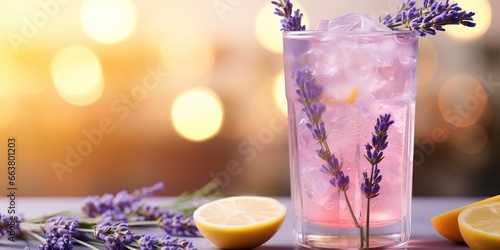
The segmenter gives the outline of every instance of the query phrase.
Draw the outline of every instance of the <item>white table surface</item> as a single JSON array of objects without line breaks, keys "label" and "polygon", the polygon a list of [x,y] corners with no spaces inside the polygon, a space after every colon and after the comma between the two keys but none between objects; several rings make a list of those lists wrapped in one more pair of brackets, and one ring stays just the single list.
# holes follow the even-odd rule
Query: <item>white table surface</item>
[{"label": "white table surface", "polygon": [[[446,239],[437,233],[430,222],[430,218],[441,213],[445,212],[482,199],[482,197],[414,197],[412,204],[412,232],[410,242],[405,246],[398,249],[470,249],[465,245],[457,244]],[[77,208],[84,198],[80,197],[18,197],[16,201],[17,203],[17,214],[22,213],[27,219],[59,211],[66,209]],[[274,250],[299,249],[292,234],[292,222],[291,209],[288,209],[287,215],[284,223],[275,236],[263,245],[257,248],[259,250]],[[0,249],[22,249],[28,244],[31,250],[38,249],[39,242],[32,240],[28,242],[22,241],[17,241],[14,245],[4,237],[0,239]],[[204,250],[219,249],[203,238],[189,238],[197,249]],[[0,198],[0,212],[6,215],[8,204],[8,200],[4,198]],[[277,198],[290,208],[290,199],[286,197]],[[170,198],[152,198],[151,203],[160,203]],[[162,235],[162,231],[159,229],[151,234]],[[74,249],[89,249],[84,247],[76,245]]]}]

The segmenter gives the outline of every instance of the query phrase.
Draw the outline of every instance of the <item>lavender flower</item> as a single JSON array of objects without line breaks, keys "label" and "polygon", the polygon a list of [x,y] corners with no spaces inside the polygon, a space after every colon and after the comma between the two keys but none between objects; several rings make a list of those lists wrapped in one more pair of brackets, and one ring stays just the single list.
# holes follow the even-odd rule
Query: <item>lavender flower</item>
[{"label": "lavender flower", "polygon": [[154,246],[160,242],[156,236],[146,235],[142,235],[137,241],[138,244],[141,250],[146,250],[153,249],[157,248]]},{"label": "lavender flower", "polygon": [[171,249],[174,250],[178,250],[182,249],[187,250],[195,250],[191,241],[186,240],[182,239],[173,239],[170,235],[166,235],[159,238],[156,236],[147,235],[143,235],[136,241],[140,248],[142,250],[160,249],[165,250]]},{"label": "lavender flower", "polygon": [[100,223],[95,226],[94,231],[94,235],[95,239],[104,243],[107,249],[112,250],[125,250],[127,245],[131,244],[134,240],[139,238],[133,234],[126,223],[117,223],[113,224],[109,221],[105,221]]},{"label": "lavender flower", "polygon": [[366,144],[366,153],[365,158],[368,160],[372,167],[369,176],[367,171],[363,172],[363,181],[361,184],[361,189],[363,193],[366,198],[373,198],[379,195],[380,184],[379,184],[382,179],[378,165],[384,158],[383,154],[383,150],[387,148],[388,144],[387,140],[388,136],[387,132],[389,128],[394,122],[391,118],[390,114],[381,115],[377,120],[376,124],[374,127],[375,132],[372,135],[372,144]]},{"label": "lavender flower", "polygon": [[158,226],[164,230],[167,234],[177,236],[201,236],[201,235],[196,226],[192,217],[187,217],[189,218],[184,219],[182,213],[171,214],[166,213],[158,219]]},{"label": "lavender flower", "polygon": [[78,231],[79,220],[75,219],[70,219],[62,217],[54,217],[48,219],[42,227],[42,231],[45,235],[46,238],[53,237],[61,237],[66,234],[74,238],[85,240],[88,238],[85,233]]},{"label": "lavender flower", "polygon": [[294,83],[296,88],[296,92],[298,96],[297,101],[303,105],[302,110],[306,115],[308,119],[306,123],[307,128],[309,129],[314,140],[320,145],[320,149],[316,150],[317,155],[327,163],[322,165],[321,172],[328,174],[332,176],[330,183],[341,191],[348,191],[350,178],[342,172],[342,163],[337,159],[335,155],[330,152],[327,140],[327,134],[324,122],[322,120],[322,114],[326,111],[326,107],[320,100],[323,90],[323,86],[319,84],[316,84],[316,79],[310,70],[306,69],[303,70],[299,69],[293,73]]},{"label": "lavender flower", "polygon": [[158,206],[153,206],[147,205],[142,207],[136,211],[136,216],[128,218],[133,218],[133,221],[137,222],[144,221],[157,221],[157,226],[162,229],[167,233],[174,236],[201,236],[201,235],[196,226],[192,217],[184,218],[184,214],[181,212],[173,212],[169,210],[160,210]]},{"label": "lavender flower", "polygon": [[[330,183],[333,186],[343,193],[355,226],[359,228],[361,236],[363,235],[363,229],[359,222],[349,201],[347,194],[349,187],[350,178],[342,170],[342,163],[330,151],[327,139],[327,134],[324,122],[322,120],[322,115],[326,110],[326,106],[322,103],[320,99],[323,92],[323,86],[319,84],[316,84],[316,79],[311,71],[307,69],[297,69],[293,74],[295,88],[298,96],[297,101],[303,105],[302,110],[306,115],[308,119],[306,123],[307,128],[309,129],[314,140],[319,144],[320,148],[316,152],[319,157],[326,162],[326,165],[323,164],[320,171],[331,176]],[[363,237],[360,238],[360,246],[363,246]]]},{"label": "lavender flower", "polygon": [[162,247],[160,248],[163,250],[180,250],[178,249],[187,250],[195,250],[197,249],[193,247],[193,243],[190,241],[183,239],[174,239],[169,235],[165,235],[167,236],[164,236],[159,239],[159,243]]},{"label": "lavender flower", "polygon": [[167,213],[165,211],[161,211],[159,207],[147,204],[145,206],[141,206],[136,212],[134,216],[130,216],[129,218],[130,218],[134,221],[151,221],[159,219],[164,213]]},{"label": "lavender flower", "polygon": [[336,187],[341,191],[347,191],[349,187],[349,184],[350,180],[349,176],[345,176],[343,171],[339,171],[339,172],[336,178],[332,178],[330,181],[331,184]]},{"label": "lavender flower", "polygon": [[364,182],[362,183],[361,184],[361,188],[363,195],[367,198],[374,198],[378,196],[379,194],[380,186],[379,184],[382,179],[382,175],[380,175],[380,171],[378,167],[378,165],[374,165],[374,168],[372,180],[371,182],[367,172],[363,172],[363,178]]},{"label": "lavender flower", "polygon": [[282,27],[281,30],[284,31],[300,31],[306,29],[305,25],[302,25],[301,22],[303,15],[299,9],[293,11],[293,4],[288,0],[280,0],[278,1],[271,1],[272,4],[276,6],[275,10],[275,14],[282,17],[281,22]]},{"label": "lavender flower", "polygon": [[438,2],[434,0],[424,0],[423,6],[419,8],[415,7],[416,1],[412,0],[403,0],[397,14],[393,17],[389,14],[381,19],[381,23],[392,29],[396,29],[403,27],[418,32],[420,36],[425,36],[426,34],[435,35],[437,31],[445,31],[444,26],[449,25],[463,25],[469,27],[473,27],[476,25],[473,21],[474,12],[466,12],[456,3],[449,4],[449,0],[445,2]]},{"label": "lavender flower", "polygon": [[22,222],[22,218],[19,216],[14,216],[4,215],[0,213],[0,237],[9,234],[10,231],[12,231],[12,223],[15,222],[14,229],[16,233],[19,231],[20,231],[20,223]]},{"label": "lavender flower", "polygon": [[[334,156],[336,155],[330,155],[330,158],[326,159],[327,165],[328,166],[322,165],[321,171],[324,173],[329,174],[335,177],[341,172],[342,164],[338,162],[340,161]],[[324,159],[328,156],[324,156],[324,154],[323,150],[317,150],[317,152],[320,157],[320,158]]]},{"label": "lavender flower", "polygon": [[[306,115],[309,121],[305,124],[310,130],[313,137],[318,143],[322,143],[326,142],[327,136],[324,123],[321,118],[326,109],[325,105],[319,101],[323,91],[323,86],[316,84],[316,80],[311,71],[306,69],[303,70],[299,69],[295,71],[293,76],[298,97],[297,101],[304,105],[302,110]],[[328,160],[330,157],[330,153],[323,148],[316,152],[323,159]]]},{"label": "lavender flower", "polygon": [[104,214],[102,221],[108,220],[126,222],[127,214],[137,209],[142,198],[151,196],[155,192],[163,189],[163,183],[159,182],[150,187],[138,189],[131,193],[129,193],[123,190],[114,195],[110,194],[105,194],[102,196],[88,196],[82,206],[82,211],[90,217],[96,217]]},{"label": "lavender flower", "polygon": [[134,190],[132,194],[134,196],[143,198],[146,197],[151,197],[153,196],[155,192],[160,191],[164,189],[164,185],[163,182],[158,182],[149,187],[145,187],[138,189]]},{"label": "lavender flower", "polygon": [[371,144],[366,144],[366,153],[365,157],[371,165],[370,173],[367,171],[363,172],[363,181],[360,186],[363,194],[367,199],[366,214],[366,247],[369,248],[370,212],[370,203],[371,199],[376,197],[379,195],[380,185],[382,178],[378,164],[384,159],[383,150],[387,148],[388,144],[387,140],[388,136],[387,132],[389,128],[394,122],[391,118],[391,114],[386,114],[384,115],[380,115],[375,124]]},{"label": "lavender flower", "polygon": [[[365,144],[366,149],[366,153],[365,158],[369,161],[371,165],[375,165],[381,162],[384,158],[383,154],[383,150],[388,146],[387,137],[388,137],[387,132],[389,126],[395,122],[390,120],[391,116],[390,114],[386,114],[377,119],[375,127],[374,126],[375,131],[372,135],[372,144]],[[373,153],[372,151],[373,148]]]},{"label": "lavender flower", "polygon": [[44,243],[39,246],[39,250],[69,250],[73,249],[73,246],[75,242],[75,240],[71,235],[67,234],[62,235],[58,237],[54,236],[49,236]]}]

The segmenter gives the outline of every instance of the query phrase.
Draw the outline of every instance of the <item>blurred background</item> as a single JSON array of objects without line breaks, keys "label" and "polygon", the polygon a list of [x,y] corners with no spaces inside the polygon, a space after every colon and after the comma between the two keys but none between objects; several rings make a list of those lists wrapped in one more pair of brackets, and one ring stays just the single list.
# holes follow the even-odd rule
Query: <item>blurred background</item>
[{"label": "blurred background", "polygon": [[[0,153],[6,166],[7,138],[16,137],[17,155],[16,183],[19,196],[81,196],[136,188],[163,181],[167,189],[161,195],[177,195],[185,191],[193,191],[209,181],[218,180],[225,194],[289,195],[288,148],[279,18],[273,15],[273,7],[268,0],[158,0],[140,1],[118,0],[0,0]],[[414,196],[482,196],[500,194],[500,156],[500,19],[491,14],[500,12],[500,1],[457,0],[463,8],[476,12],[476,29],[450,27],[446,33],[420,39],[414,175]],[[378,16],[395,10],[400,0],[353,0],[344,2],[329,0],[295,1],[295,5],[304,12],[306,26],[312,29],[320,19],[328,19],[352,12],[365,12]],[[7,187],[6,168],[2,166],[0,187]]]}]

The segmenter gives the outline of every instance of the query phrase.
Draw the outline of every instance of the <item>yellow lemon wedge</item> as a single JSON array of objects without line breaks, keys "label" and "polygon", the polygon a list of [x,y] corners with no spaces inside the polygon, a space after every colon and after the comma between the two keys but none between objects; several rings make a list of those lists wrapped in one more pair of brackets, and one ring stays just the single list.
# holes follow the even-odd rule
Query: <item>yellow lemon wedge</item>
[{"label": "yellow lemon wedge", "polygon": [[201,234],[208,240],[218,247],[224,249],[249,249],[257,247],[265,243],[277,232],[284,220],[286,212],[286,206],[275,199],[266,197],[254,196],[233,196],[235,197],[222,198],[205,204],[196,209],[193,215],[193,219]]},{"label": "yellow lemon wedge", "polygon": [[444,237],[450,240],[457,242],[464,243],[464,239],[461,234],[458,223],[458,217],[460,213],[465,209],[474,206],[496,202],[500,202],[500,194],[468,205],[449,211],[431,218],[432,223],[437,232],[441,234]]},{"label": "yellow lemon wedge", "polygon": [[500,202],[493,203],[485,204],[471,207],[464,210],[459,214],[458,221],[460,231],[467,245],[473,250],[491,250],[500,248]]}]

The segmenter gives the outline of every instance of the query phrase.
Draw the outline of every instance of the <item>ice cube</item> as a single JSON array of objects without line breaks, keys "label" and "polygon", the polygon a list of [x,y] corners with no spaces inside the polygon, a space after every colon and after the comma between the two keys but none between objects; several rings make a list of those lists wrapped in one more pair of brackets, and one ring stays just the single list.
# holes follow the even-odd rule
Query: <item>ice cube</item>
[{"label": "ice cube", "polygon": [[367,14],[355,13],[351,13],[334,19],[328,20],[321,20],[317,26],[317,30],[338,32],[353,31],[390,31],[391,29],[384,25],[379,22],[371,16]]}]

